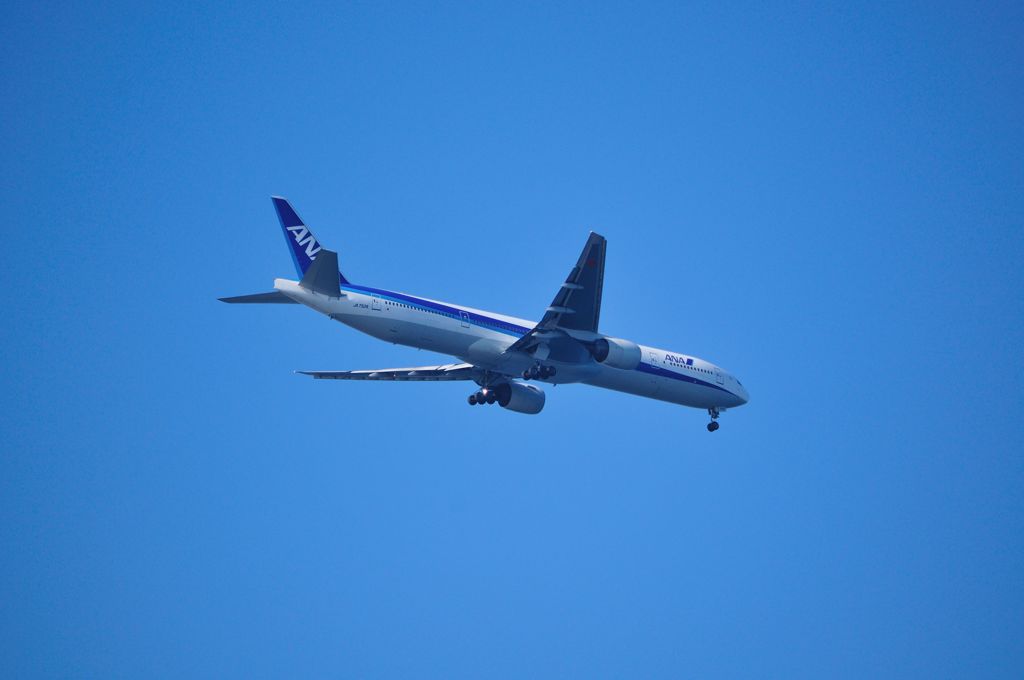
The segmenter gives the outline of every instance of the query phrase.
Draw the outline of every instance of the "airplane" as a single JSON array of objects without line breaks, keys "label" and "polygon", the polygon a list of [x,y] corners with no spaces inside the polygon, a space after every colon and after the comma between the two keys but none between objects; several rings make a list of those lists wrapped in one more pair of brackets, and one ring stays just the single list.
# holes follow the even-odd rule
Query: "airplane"
[{"label": "airplane", "polygon": [[557,384],[581,383],[704,410],[710,415],[707,431],[718,431],[721,412],[747,403],[750,396],[737,377],[716,365],[684,353],[659,349],[602,334],[599,325],[607,243],[604,237],[591,231],[578,260],[538,323],[527,320],[409,294],[351,283],[339,270],[337,252],[325,249],[285,198],[274,196],[272,201],[298,274],[298,280],[275,278],[273,291],[219,299],[232,304],[301,304],[377,339],[452,356],[458,363],[417,367],[338,371],[296,371],[316,379],[408,381],[472,381],[479,388],[467,397],[469,405],[498,405],[507,410],[527,414],[541,413],[546,399],[544,391],[533,383]]}]

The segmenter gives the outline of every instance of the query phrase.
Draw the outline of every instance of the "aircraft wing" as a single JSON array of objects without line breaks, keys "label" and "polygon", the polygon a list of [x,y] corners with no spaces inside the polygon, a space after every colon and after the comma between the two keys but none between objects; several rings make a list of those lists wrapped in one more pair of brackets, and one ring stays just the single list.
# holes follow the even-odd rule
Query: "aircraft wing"
[{"label": "aircraft wing", "polygon": [[412,381],[438,381],[473,380],[473,365],[464,363],[435,366],[362,370],[350,371],[297,371],[298,373],[311,376],[317,379],[355,380]]},{"label": "aircraft wing", "polygon": [[576,265],[570,272],[537,326],[511,346],[506,353],[525,351],[545,338],[561,335],[558,330],[575,330],[597,332],[599,324],[607,240],[596,232],[591,232]]}]

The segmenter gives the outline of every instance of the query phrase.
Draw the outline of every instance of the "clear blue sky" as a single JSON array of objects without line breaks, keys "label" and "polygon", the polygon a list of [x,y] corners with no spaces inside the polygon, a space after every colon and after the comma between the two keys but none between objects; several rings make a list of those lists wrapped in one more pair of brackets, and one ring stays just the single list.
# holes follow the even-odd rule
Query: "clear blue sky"
[{"label": "clear blue sky", "polygon": [[[0,675],[7,677],[1020,677],[1024,670],[1024,537],[1022,390],[1024,211],[1024,14],[1020,2],[823,7],[755,4],[713,10],[668,4],[218,4],[213,8],[19,4],[7,7],[0,31],[0,187],[4,208],[0,501]],[[293,271],[268,196],[289,196],[353,280],[536,319],[594,228],[610,239],[601,325],[606,332],[707,358],[739,374],[753,396],[709,436],[704,412],[577,386],[556,387],[539,417],[466,406],[467,385],[315,383],[291,371],[433,364],[444,358],[378,342],[296,307],[228,308],[215,297],[261,291]]]}]

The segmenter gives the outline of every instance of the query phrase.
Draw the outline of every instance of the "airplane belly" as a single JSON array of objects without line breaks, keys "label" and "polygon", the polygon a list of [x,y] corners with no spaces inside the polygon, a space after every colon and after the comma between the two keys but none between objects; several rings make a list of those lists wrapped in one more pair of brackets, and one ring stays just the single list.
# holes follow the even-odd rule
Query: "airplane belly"
[{"label": "airplane belly", "polygon": [[391,320],[369,315],[348,313],[331,315],[336,320],[354,329],[380,339],[394,342],[397,331],[395,325]]},{"label": "airplane belly", "polygon": [[625,370],[603,367],[598,374],[586,380],[586,384],[677,404],[698,408],[709,408],[723,405],[719,392],[708,387],[653,374],[638,370]]},{"label": "airplane belly", "polygon": [[655,376],[635,370],[625,370],[602,366],[600,371],[585,381],[587,384],[645,397],[657,398],[661,387],[659,379]]},{"label": "airplane belly", "polygon": [[665,377],[657,377],[661,384],[660,399],[683,405],[701,408],[710,408],[718,404],[711,388]]},{"label": "airplane belly", "polygon": [[414,344],[424,349],[456,357],[466,356],[474,343],[478,341],[477,336],[463,331],[426,326],[417,328]]},{"label": "airplane belly", "polygon": [[370,336],[390,342],[466,359],[486,365],[503,352],[509,343],[501,338],[495,338],[493,333],[477,330],[444,328],[436,325],[403,319],[386,311],[371,311],[362,313],[350,311],[331,315],[334,319]]}]

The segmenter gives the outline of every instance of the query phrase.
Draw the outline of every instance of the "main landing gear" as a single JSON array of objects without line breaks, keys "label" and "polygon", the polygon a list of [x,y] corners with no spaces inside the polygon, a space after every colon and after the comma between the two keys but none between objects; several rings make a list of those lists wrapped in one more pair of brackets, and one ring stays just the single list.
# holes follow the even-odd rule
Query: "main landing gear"
[{"label": "main landing gear", "polygon": [[545,366],[537,364],[524,371],[522,375],[524,380],[539,379],[546,379],[555,375],[557,369],[553,366]]},{"label": "main landing gear", "polygon": [[497,384],[482,386],[480,390],[470,395],[467,400],[470,405],[488,405],[496,403],[503,407],[508,405],[510,401],[512,389],[510,383],[499,383]]},{"label": "main landing gear", "polygon": [[719,429],[719,424],[717,420],[720,414],[719,408],[713,407],[708,409],[708,413],[712,420],[707,425],[707,430],[710,432],[714,432]]},{"label": "main landing gear", "polygon": [[483,389],[473,394],[469,395],[468,402],[471,405],[475,405],[494,404],[497,400],[497,395],[493,389],[483,388]]}]

